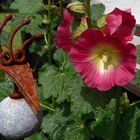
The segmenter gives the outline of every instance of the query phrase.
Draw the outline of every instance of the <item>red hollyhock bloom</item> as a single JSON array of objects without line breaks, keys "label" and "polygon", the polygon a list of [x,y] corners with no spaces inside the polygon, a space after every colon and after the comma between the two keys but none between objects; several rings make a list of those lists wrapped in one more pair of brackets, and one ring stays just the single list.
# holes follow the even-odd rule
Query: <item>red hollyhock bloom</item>
[{"label": "red hollyhock bloom", "polygon": [[87,18],[85,16],[81,18],[81,20],[80,24],[73,33],[72,31],[71,33],[71,26],[74,19],[74,17],[70,15],[70,13],[66,10],[64,10],[64,18],[62,22],[58,27],[55,38],[55,43],[57,48],[62,48],[64,51],[69,52],[71,48],[72,46],[73,48],[76,39],[80,36],[80,34],[88,28],[87,22]]},{"label": "red hollyhock bloom", "polygon": [[72,36],[72,34],[70,30],[71,30],[71,25],[74,19],[74,17],[70,15],[71,14],[67,11],[69,10],[64,10],[64,17],[62,22],[58,27],[55,38],[55,43],[57,48],[63,48],[65,52],[66,51],[69,52],[71,48],[72,45],[73,47],[73,43],[71,38]]},{"label": "red hollyhock bloom", "polygon": [[86,29],[88,30],[84,31],[78,39],[74,47],[71,48],[70,55],[71,60],[77,72],[79,72],[83,79],[86,84],[91,88],[95,88],[95,87],[102,91],[104,91],[108,90],[114,86],[115,85],[121,86],[126,85],[129,81],[133,79],[135,74],[136,60],[136,47],[132,44],[128,43],[124,43],[120,40],[114,36],[105,36],[101,31],[92,29]]},{"label": "red hollyhock bloom", "polygon": [[134,27],[135,27],[136,22],[134,16],[131,15],[131,11],[129,10],[121,10],[117,8],[115,8],[112,12],[106,15],[106,24],[104,28],[106,34],[110,35],[114,37],[118,37],[116,38],[120,39],[125,42],[127,41],[131,41],[133,38],[132,32]]}]

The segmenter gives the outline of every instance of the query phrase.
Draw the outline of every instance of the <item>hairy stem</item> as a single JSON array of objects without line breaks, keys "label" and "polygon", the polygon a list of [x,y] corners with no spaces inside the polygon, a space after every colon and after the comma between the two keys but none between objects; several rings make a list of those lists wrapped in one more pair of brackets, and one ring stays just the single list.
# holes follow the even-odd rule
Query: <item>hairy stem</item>
[{"label": "hairy stem", "polygon": [[52,38],[51,25],[51,0],[48,0],[48,21],[49,19],[48,31],[47,35],[48,39],[48,61],[50,65],[52,62],[52,52],[51,54],[52,49],[51,51],[52,45]]},{"label": "hairy stem", "polygon": [[86,11],[88,19],[88,27],[91,27],[91,23],[90,14],[90,0],[86,0]]},{"label": "hairy stem", "polygon": [[60,12],[62,19],[63,17],[63,0],[60,0]]},{"label": "hairy stem", "polygon": [[117,87],[117,93],[116,102],[115,111],[115,115],[114,128],[113,136],[113,140],[117,140],[117,133],[118,127],[119,113],[120,100],[121,92],[121,87]]},{"label": "hairy stem", "polygon": [[129,105],[129,107],[131,107],[135,105],[140,104],[140,100],[139,100],[135,102],[134,102]]},{"label": "hairy stem", "polygon": [[41,107],[54,112],[56,110],[48,106],[41,103],[40,104]]}]

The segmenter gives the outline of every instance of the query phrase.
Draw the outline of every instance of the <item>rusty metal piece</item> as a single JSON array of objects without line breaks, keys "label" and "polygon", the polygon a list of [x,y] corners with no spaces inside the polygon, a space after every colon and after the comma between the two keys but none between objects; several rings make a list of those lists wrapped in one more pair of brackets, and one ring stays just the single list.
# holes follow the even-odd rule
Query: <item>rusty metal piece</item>
[{"label": "rusty metal piece", "polygon": [[24,50],[21,50],[19,49],[15,51],[13,57],[14,57],[14,61],[19,64],[24,63],[26,60],[26,54]]},{"label": "rusty metal piece", "polygon": [[3,21],[2,19],[2,23],[0,23],[0,33],[8,21],[12,19],[12,14],[9,13],[5,15]]},{"label": "rusty metal piece", "polygon": [[13,55],[14,59],[15,62],[18,63],[24,63],[26,60],[26,55],[25,51],[28,46],[32,41],[40,39],[42,36],[43,38],[43,34],[42,33],[38,33],[28,39],[20,46],[18,50],[15,51]]},{"label": "rusty metal piece", "polygon": [[28,65],[29,64],[25,64],[17,65],[16,64],[9,66],[5,66],[1,65],[1,70],[5,71],[10,77],[18,88],[18,89],[22,94],[27,102],[31,107],[34,113],[37,114],[37,113],[39,109],[39,103],[37,95],[37,93],[34,80],[32,73]]},{"label": "rusty metal piece", "polygon": [[19,29],[25,25],[30,23],[30,20],[26,18],[20,22],[14,29],[12,33],[11,32],[10,37],[8,43],[8,48],[10,52],[11,56],[13,52],[12,47],[13,40],[16,33]]},{"label": "rusty metal piece", "polygon": [[[9,13],[5,15],[1,23],[0,24],[0,34],[2,30],[7,23],[8,21],[12,19],[12,14]],[[0,54],[2,50],[2,48],[1,43],[0,45]]]},{"label": "rusty metal piece", "polygon": [[[32,72],[29,67],[29,66],[26,61],[26,52],[25,50],[28,45],[33,41],[38,39],[44,35],[40,33],[39,33],[31,37],[24,42],[20,47],[20,48],[14,51],[13,51],[12,47],[14,37],[17,31],[23,26],[27,24],[29,24],[30,20],[29,19],[25,19],[19,23],[14,29],[10,35],[10,37],[8,43],[8,50],[4,51],[0,47],[0,70],[2,70],[7,73],[12,80],[13,80],[15,87],[14,91],[13,92],[10,96],[11,98],[18,99],[24,97],[27,102],[30,106],[34,113],[37,114],[39,110],[39,104],[36,87],[35,88],[35,84]],[[10,13],[9,15],[5,16],[5,17],[1,25],[0,26],[0,31],[1,33],[2,29],[7,22],[12,19],[12,17]]]},{"label": "rusty metal piece", "polygon": [[0,54],[3,52],[1,44],[0,45]]},{"label": "rusty metal piece", "polygon": [[12,94],[9,96],[13,99],[20,99],[24,97],[19,90],[19,89],[14,83],[14,90]]},{"label": "rusty metal piece", "polygon": [[3,51],[0,55],[0,59],[2,60],[0,60],[2,65],[11,65],[12,64],[14,59],[13,60],[13,56],[8,52],[10,51]]},{"label": "rusty metal piece", "polygon": [[42,33],[38,33],[36,34],[25,41],[20,47],[21,50],[25,49],[29,43],[30,43],[34,40],[41,39],[39,38],[43,37],[43,34]]},{"label": "rusty metal piece", "polygon": [[21,93],[17,92],[14,92],[9,96],[13,99],[20,99],[24,97]]}]

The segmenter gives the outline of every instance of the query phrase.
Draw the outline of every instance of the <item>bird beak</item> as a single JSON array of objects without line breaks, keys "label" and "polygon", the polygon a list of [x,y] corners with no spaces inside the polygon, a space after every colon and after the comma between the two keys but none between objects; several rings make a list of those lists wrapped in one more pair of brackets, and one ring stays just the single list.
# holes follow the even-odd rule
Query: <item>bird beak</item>
[{"label": "bird beak", "polygon": [[33,75],[30,68],[29,68],[28,64],[24,64],[20,65],[16,64],[8,66],[4,66],[0,64],[0,70],[2,70],[8,74],[9,76],[13,81],[15,85],[16,85],[23,96],[28,104],[29,104],[34,113],[37,115],[37,114],[39,110],[39,103],[38,99],[37,92],[35,85],[35,81],[34,80]]}]

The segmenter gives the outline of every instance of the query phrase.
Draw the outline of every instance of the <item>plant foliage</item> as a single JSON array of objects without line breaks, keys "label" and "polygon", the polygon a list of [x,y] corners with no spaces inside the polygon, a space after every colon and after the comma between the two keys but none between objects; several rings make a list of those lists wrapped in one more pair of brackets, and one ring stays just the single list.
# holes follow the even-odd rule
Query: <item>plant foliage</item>
[{"label": "plant foliage", "polygon": [[[114,124],[115,120],[116,94],[116,87],[108,92],[99,92],[99,91],[87,88],[83,82],[80,77],[74,70],[69,58],[68,54],[64,54],[64,52],[55,48],[55,44],[53,44],[51,49],[50,54],[48,54],[48,40],[44,37],[42,40],[36,43],[32,43],[28,52],[29,62],[34,74],[36,80],[36,84],[40,101],[40,105],[43,111],[43,120],[40,131],[25,139],[26,140],[95,140],[99,139],[112,140],[115,128]],[[31,22],[30,24],[21,29],[22,37],[25,38],[29,35],[32,35],[38,32],[43,32],[45,37],[48,32],[48,27],[49,23],[47,10],[48,8],[45,1],[39,0],[14,0],[11,4],[10,9],[18,10],[15,14],[14,20],[8,25],[9,30],[2,34],[0,38],[1,44],[6,44],[9,33],[14,26],[22,19],[26,17],[30,18]],[[117,120],[117,136],[116,140],[140,140],[140,108],[138,100],[135,101],[135,97],[131,95],[129,100],[129,94],[127,97],[127,93],[123,93],[120,99],[119,106],[119,114]],[[11,93],[13,89],[13,85],[10,79],[2,71],[0,74],[0,100],[4,99],[7,96]],[[59,24],[61,19],[60,14],[59,2],[53,0],[51,9],[52,11],[52,19],[51,23],[52,37],[53,38],[58,24]],[[102,4],[91,5],[91,19],[95,24],[103,15],[106,7]],[[48,56],[51,55],[52,63],[48,64]],[[140,88],[140,78],[137,78],[136,83]],[[140,76],[140,70],[136,73]],[[64,6],[67,2],[63,1]],[[137,57],[140,57],[139,52]],[[53,39],[51,40],[53,43]]]}]

